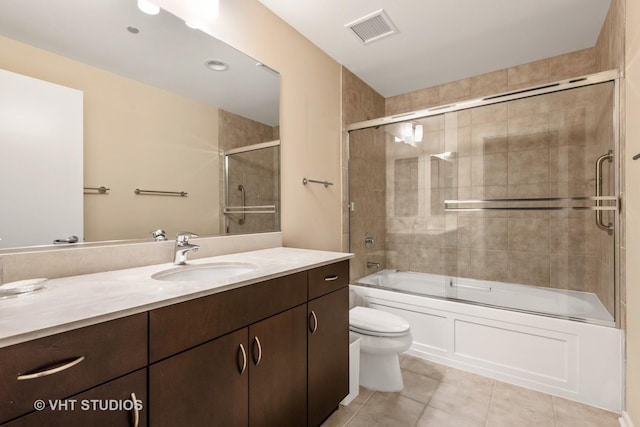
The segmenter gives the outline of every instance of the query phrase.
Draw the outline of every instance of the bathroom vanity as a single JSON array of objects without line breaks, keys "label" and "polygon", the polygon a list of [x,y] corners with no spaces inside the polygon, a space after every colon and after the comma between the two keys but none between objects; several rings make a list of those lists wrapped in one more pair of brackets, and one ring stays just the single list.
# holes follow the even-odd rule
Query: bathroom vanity
[{"label": "bathroom vanity", "polygon": [[[0,422],[10,426],[54,425],[135,426],[217,425],[222,426],[317,426],[335,410],[348,391],[348,290],[349,254],[282,248],[271,249],[198,260],[191,263],[241,261],[257,266],[254,270],[228,279],[218,278],[210,282],[162,282],[148,277],[171,266],[153,266],[53,280],[48,285],[50,305],[74,289],[93,298],[109,287],[124,293],[104,302],[105,308],[96,310],[101,301],[67,303],[53,309],[59,315],[38,316],[38,306],[45,303],[46,293],[0,301],[3,316],[0,324]],[[5,314],[17,313],[19,308],[31,311],[34,317],[30,322],[28,312],[24,313],[24,322],[31,325],[19,325],[20,319],[6,320]],[[72,306],[86,314],[70,322]],[[39,328],[47,316],[57,324]]]}]

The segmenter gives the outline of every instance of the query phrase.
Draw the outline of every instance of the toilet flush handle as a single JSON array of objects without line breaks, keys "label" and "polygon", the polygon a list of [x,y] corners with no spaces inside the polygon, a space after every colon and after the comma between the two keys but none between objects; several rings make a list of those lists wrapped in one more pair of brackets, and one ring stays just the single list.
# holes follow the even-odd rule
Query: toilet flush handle
[{"label": "toilet flush handle", "polygon": [[309,328],[312,335],[316,332],[318,325],[318,321],[317,316],[313,310],[312,310],[309,316]]}]

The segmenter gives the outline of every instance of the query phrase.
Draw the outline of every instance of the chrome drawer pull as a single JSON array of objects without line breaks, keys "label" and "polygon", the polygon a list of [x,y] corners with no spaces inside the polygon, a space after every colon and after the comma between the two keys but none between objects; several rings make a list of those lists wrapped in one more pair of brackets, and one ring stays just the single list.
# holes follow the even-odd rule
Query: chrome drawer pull
[{"label": "chrome drawer pull", "polygon": [[[311,334],[313,334],[316,332],[318,325],[318,321],[317,316],[313,310],[312,310],[309,316],[309,326]],[[312,322],[313,319],[313,324]]]},{"label": "chrome drawer pull", "polygon": [[137,398],[134,392],[131,393],[131,397],[133,404],[133,411],[134,421],[133,425],[134,427],[138,427],[139,425],[139,420],[140,416],[137,402]]},{"label": "chrome drawer pull", "polygon": [[242,359],[241,363],[239,363],[239,374],[241,375],[245,372],[247,365],[247,354],[242,343],[239,346],[239,355],[241,355]]},{"label": "chrome drawer pull", "polygon": [[338,279],[340,277],[337,275],[331,275],[333,276],[328,276],[323,279],[326,281],[334,281]]},{"label": "chrome drawer pull", "polygon": [[254,345],[257,345],[257,358],[255,354],[256,353],[254,350],[254,363],[256,366],[260,363],[262,355],[262,350],[260,341],[259,341],[258,337],[254,337]]},{"label": "chrome drawer pull", "polygon": [[49,369],[35,373],[19,375],[16,380],[26,380],[38,378],[54,374],[63,371],[72,367],[78,364],[84,360],[86,356],[80,356],[80,357],[62,365]]}]

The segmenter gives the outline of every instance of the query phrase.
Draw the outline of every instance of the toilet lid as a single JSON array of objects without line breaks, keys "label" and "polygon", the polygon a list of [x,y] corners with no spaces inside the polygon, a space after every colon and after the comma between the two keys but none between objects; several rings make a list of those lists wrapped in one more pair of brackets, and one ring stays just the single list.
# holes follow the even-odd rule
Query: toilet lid
[{"label": "toilet lid", "polygon": [[381,336],[400,335],[407,333],[410,328],[408,321],[396,315],[381,310],[357,306],[350,310],[349,318],[350,324],[350,329],[356,332],[360,332],[364,334]]}]

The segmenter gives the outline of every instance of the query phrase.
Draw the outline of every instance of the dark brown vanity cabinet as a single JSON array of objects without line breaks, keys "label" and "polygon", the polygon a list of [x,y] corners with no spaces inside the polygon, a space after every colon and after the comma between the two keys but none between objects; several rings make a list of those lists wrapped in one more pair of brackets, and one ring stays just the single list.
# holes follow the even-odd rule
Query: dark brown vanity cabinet
[{"label": "dark brown vanity cabinet", "polygon": [[348,271],[349,273],[348,260],[340,263],[314,269],[309,272],[309,292],[310,298],[308,305],[308,426],[319,426],[338,406],[340,402],[349,392],[349,334],[348,330],[349,316]]},{"label": "dark brown vanity cabinet", "polygon": [[227,427],[232,426],[301,426],[306,424],[306,305],[303,304],[159,362],[149,367],[150,417],[153,426],[200,425]]},{"label": "dark brown vanity cabinet", "polygon": [[[11,426],[233,426],[317,426],[335,410],[348,391],[348,260],[338,263],[280,277],[167,306],[147,312],[66,332],[0,349],[0,424]],[[36,411],[34,407],[41,398],[45,403],[62,401],[65,406]]]},{"label": "dark brown vanity cabinet", "polygon": [[47,408],[19,418],[5,425],[7,427],[87,427],[113,427],[120,426],[143,427],[147,426],[147,374],[146,369],[141,369],[135,372],[84,392],[65,399],[58,403],[56,408]]},{"label": "dark brown vanity cabinet", "polygon": [[306,327],[307,271],[287,276],[201,298],[150,312],[150,353],[153,360],[177,351],[184,351],[152,364],[149,369],[150,421],[153,426],[198,425],[237,426],[300,426],[306,424],[307,356]]},{"label": "dark brown vanity cabinet", "polygon": [[151,426],[248,426],[248,356],[247,351],[248,329],[244,328],[191,349],[152,365],[149,369],[150,414]]},{"label": "dark brown vanity cabinet", "polygon": [[[147,314],[143,313],[30,341],[0,349],[0,423],[33,412],[13,422],[10,426],[48,425],[55,426],[94,425],[133,426],[137,416],[140,426],[145,425],[146,396],[147,336]],[[106,399],[122,401],[122,409],[104,410],[99,406],[94,410],[94,402],[87,402],[83,407],[84,399]],[[132,392],[142,403],[142,408],[131,407]],[[124,381],[125,375],[142,368],[141,373]],[[100,424],[104,418],[110,420],[111,424]]]}]

